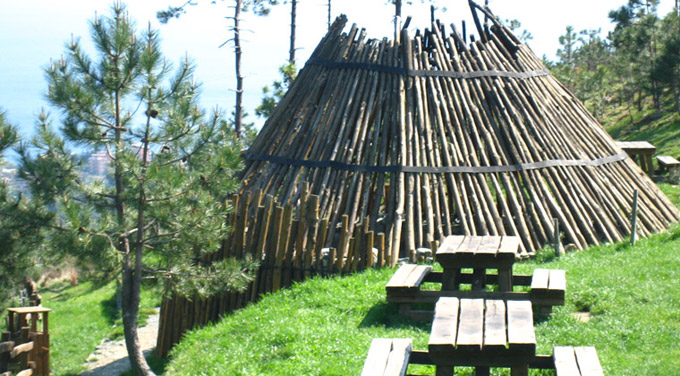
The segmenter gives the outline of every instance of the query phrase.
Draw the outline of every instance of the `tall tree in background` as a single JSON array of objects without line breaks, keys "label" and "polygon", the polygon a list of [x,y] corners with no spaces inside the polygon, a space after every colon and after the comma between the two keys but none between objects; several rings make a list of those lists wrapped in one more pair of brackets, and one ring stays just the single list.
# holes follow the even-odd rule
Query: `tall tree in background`
[{"label": "tall tree in background", "polygon": [[[615,29],[608,35],[616,49],[616,64],[617,74],[628,81],[623,84],[629,86],[627,90],[637,95],[637,109],[642,110],[642,100],[644,93],[649,92],[653,96],[655,107],[659,109],[659,96],[658,83],[651,78],[651,73],[654,69],[656,50],[656,38],[658,23],[656,12],[659,0],[629,0],[628,4],[610,12],[609,17],[616,24]],[[628,94],[628,99],[632,101],[632,95]]]},{"label": "tall tree in background", "polygon": [[[241,14],[251,9],[255,14],[263,16],[269,14],[271,6],[278,4],[278,0],[233,0],[233,16],[229,17],[233,22],[231,29],[234,37],[218,47],[221,47],[229,42],[233,43],[235,57],[236,97],[232,121],[233,123],[235,137],[239,138],[244,131],[243,116],[244,118],[243,102],[244,80],[242,72],[242,60],[241,31]],[[190,0],[179,6],[169,6],[167,10],[157,12],[157,17],[161,23],[166,23],[172,18],[176,18],[186,12],[186,8],[190,5],[197,5],[194,1]]]},{"label": "tall tree in background", "polygon": [[[6,181],[0,180],[0,309],[5,310],[7,299],[16,294],[25,277],[32,277],[31,274],[35,269],[39,260],[44,256],[41,251],[45,233],[44,228],[53,221],[54,214],[36,202],[26,200],[20,193],[16,193],[8,186]],[[19,141],[16,128],[7,121],[5,113],[0,110],[0,165],[4,163],[3,156],[4,152]]]},{"label": "tall tree in background", "polygon": [[680,18],[677,12],[672,12],[662,22],[660,29],[666,31],[660,34],[660,52],[657,57],[654,68],[652,72],[652,77],[666,87],[670,89],[673,95],[676,111],[680,113]]},{"label": "tall tree in background", "polygon": [[[192,66],[188,60],[181,61],[175,72],[159,51],[159,35],[152,29],[138,34],[119,2],[111,8],[111,17],[90,21],[90,28],[96,52],[94,58],[85,53],[76,39],[67,48],[66,57],[47,68],[48,101],[62,113],[59,132],[52,130],[48,116],[41,115],[34,140],[19,147],[21,176],[30,183],[34,198],[59,210],[60,215],[50,238],[54,245],[68,252],[77,252],[82,258],[111,261],[105,267],[116,267],[122,275],[122,313],[126,346],[133,369],[139,375],[153,375],[140,349],[137,333],[141,283],[143,278],[155,276],[164,279],[167,291],[204,295],[245,286],[250,277],[246,269],[253,267],[228,260],[213,264],[203,263],[204,255],[217,251],[226,232],[225,217],[228,211],[226,197],[236,186],[231,174],[239,167],[239,145],[235,143],[218,112],[207,118],[198,106],[198,85],[192,80]],[[87,151],[105,150],[109,157],[111,184],[85,182],[78,173],[78,163],[70,149],[70,144]]]}]

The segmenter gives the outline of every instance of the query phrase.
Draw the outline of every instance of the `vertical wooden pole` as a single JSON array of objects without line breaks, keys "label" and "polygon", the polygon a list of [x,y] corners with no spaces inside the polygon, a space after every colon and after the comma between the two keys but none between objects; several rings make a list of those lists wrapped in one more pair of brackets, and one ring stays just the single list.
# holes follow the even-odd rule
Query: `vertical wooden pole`
[{"label": "vertical wooden pole", "polygon": [[559,219],[557,218],[553,218],[554,224],[554,230],[553,243],[555,255],[556,257],[560,257],[561,253],[560,231],[559,226]]},{"label": "vertical wooden pole", "polygon": [[[4,372],[8,371],[10,356],[10,351],[6,351],[8,352],[0,353],[0,372]],[[0,342],[6,342],[11,340],[10,332],[2,332]]]},{"label": "vertical wooden pole", "polygon": [[637,215],[637,211],[638,201],[639,191],[636,189],[634,192],[633,205],[632,210],[631,225],[631,229],[630,244],[634,246],[636,239],[636,235]]}]

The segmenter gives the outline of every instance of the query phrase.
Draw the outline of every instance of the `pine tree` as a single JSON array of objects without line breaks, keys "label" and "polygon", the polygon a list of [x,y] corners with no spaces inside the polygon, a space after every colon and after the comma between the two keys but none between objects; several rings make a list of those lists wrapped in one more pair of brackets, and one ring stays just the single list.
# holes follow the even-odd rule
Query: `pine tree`
[{"label": "pine tree", "polygon": [[[138,35],[122,4],[114,4],[110,17],[91,21],[90,28],[96,51],[94,59],[84,52],[78,40],[72,41],[64,59],[52,63],[46,70],[49,102],[62,114],[58,131],[53,130],[48,115],[41,116],[37,132],[31,144],[20,147],[22,176],[29,181],[35,197],[59,209],[60,215],[57,230],[51,237],[56,247],[78,254],[80,258],[122,273],[122,312],[126,345],[134,371],[141,375],[152,375],[139,347],[137,324],[142,278],[155,277],[163,279],[166,290],[192,295],[205,295],[226,290],[243,288],[250,278],[249,270],[253,265],[226,260],[218,263],[206,262],[206,255],[218,250],[227,230],[225,219],[228,209],[227,197],[237,184],[231,176],[239,166],[240,145],[234,142],[232,133],[217,111],[207,118],[198,105],[198,85],[192,79],[192,65],[188,59],[182,60],[175,71],[161,54],[158,33],[150,28]],[[110,159],[108,179],[91,182],[80,174],[81,167],[71,151],[75,145],[79,150],[105,151]]]},{"label": "pine tree", "polygon": [[[45,233],[44,229],[52,220],[54,215],[40,205],[25,199],[22,194],[11,189],[4,180],[0,179],[0,309],[4,309],[6,303],[11,296],[15,295],[24,278],[30,276],[40,258]],[[16,128],[7,121],[5,113],[0,110],[0,165],[4,164],[2,154],[19,141]]]}]

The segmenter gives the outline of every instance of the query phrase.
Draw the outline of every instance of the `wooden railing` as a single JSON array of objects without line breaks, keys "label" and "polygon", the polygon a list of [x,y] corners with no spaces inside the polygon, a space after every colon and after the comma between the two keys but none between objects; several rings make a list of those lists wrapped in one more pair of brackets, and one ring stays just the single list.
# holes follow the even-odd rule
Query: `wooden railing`
[{"label": "wooden railing", "polygon": [[[50,310],[42,307],[9,308],[8,325],[8,331],[2,332],[0,344],[0,376],[48,376],[50,372],[49,361],[49,335],[47,329],[48,322],[47,317]],[[41,332],[37,330],[37,320],[42,315],[43,327]],[[15,323],[19,329],[15,331]]]}]

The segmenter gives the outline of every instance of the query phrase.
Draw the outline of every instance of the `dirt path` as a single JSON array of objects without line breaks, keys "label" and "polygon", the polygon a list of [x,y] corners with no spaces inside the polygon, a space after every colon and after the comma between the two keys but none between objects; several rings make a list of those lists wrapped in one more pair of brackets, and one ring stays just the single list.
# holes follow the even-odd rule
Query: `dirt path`
[{"label": "dirt path", "polygon": [[[87,370],[81,373],[82,376],[117,376],[130,369],[130,363],[128,359],[124,339],[112,341],[103,340],[88,358],[85,364]],[[155,348],[158,329],[159,315],[156,314],[149,316],[146,326],[138,330],[140,344],[145,355]]]}]

